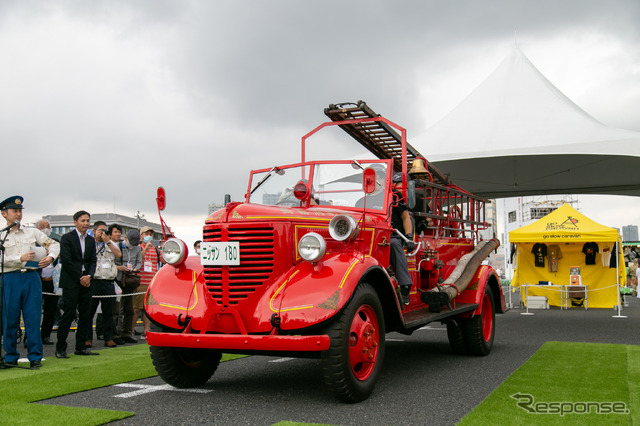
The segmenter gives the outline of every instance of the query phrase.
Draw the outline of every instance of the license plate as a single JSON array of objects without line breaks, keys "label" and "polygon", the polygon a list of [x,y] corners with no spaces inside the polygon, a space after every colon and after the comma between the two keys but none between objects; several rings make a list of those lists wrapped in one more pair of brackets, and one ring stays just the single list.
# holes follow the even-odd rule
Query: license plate
[{"label": "license plate", "polygon": [[201,242],[201,264],[205,266],[234,265],[240,265],[240,249],[239,242]]}]

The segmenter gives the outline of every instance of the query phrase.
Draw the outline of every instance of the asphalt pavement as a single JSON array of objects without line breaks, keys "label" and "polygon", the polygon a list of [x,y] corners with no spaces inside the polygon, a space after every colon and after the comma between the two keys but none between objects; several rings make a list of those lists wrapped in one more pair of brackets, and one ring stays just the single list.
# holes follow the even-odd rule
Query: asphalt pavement
[{"label": "asphalt pavement", "polygon": [[[431,324],[408,336],[392,333],[387,335],[387,347],[383,370],[374,392],[369,399],[358,404],[345,404],[336,400],[324,389],[319,361],[313,360],[254,356],[223,363],[207,384],[195,390],[176,390],[166,385],[160,378],[156,377],[55,398],[41,403],[132,411],[136,413],[134,417],[113,423],[119,425],[146,424],[161,425],[194,424],[239,425],[268,425],[285,420],[302,422],[353,425],[423,424],[446,425],[455,424],[485,398],[530,357],[547,341],[638,344],[640,325],[640,299],[628,297],[629,306],[622,311],[623,318],[617,318],[618,311],[610,309],[530,310],[535,315],[521,315],[525,311],[517,307],[504,314],[496,316],[496,334],[492,352],[487,357],[457,356],[452,354],[447,339],[445,326],[438,323]],[[45,356],[53,356],[48,347]]]}]

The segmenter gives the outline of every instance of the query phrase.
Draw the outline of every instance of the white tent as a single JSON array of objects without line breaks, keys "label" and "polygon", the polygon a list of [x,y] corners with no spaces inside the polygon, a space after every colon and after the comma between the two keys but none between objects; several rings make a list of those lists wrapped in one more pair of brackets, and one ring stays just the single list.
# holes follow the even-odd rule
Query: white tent
[{"label": "white tent", "polygon": [[496,198],[527,195],[579,193],[626,195],[640,196],[640,132],[607,127],[589,115],[569,99],[544,77],[516,46],[498,68],[449,114],[411,142],[442,172],[449,175],[453,182],[475,194],[490,198]]}]

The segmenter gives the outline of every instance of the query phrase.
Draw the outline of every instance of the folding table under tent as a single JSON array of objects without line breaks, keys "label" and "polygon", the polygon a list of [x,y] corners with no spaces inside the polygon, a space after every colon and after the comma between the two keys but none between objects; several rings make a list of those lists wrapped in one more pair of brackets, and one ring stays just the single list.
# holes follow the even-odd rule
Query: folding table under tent
[{"label": "folding table under tent", "polygon": [[528,296],[546,296],[550,305],[560,306],[563,301],[562,293],[570,284],[570,267],[580,267],[581,284],[588,286],[588,308],[612,308],[619,304],[619,295],[618,284],[624,282],[625,269],[621,238],[617,230],[597,223],[580,213],[568,204],[564,204],[555,211],[533,223],[510,232],[509,240],[517,246],[515,257],[515,273],[511,283],[514,288],[528,283],[527,292]]}]

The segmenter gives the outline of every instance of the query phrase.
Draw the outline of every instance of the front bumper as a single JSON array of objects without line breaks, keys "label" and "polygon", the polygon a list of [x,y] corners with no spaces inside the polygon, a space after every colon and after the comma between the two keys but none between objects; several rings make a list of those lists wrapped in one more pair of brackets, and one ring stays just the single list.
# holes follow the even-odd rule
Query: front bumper
[{"label": "front bumper", "polygon": [[290,352],[312,352],[329,350],[330,345],[330,339],[328,335],[295,336],[283,335],[252,335],[230,334],[186,334],[155,332],[147,332],[146,337],[147,342],[150,346],[196,348],[241,351]]}]

